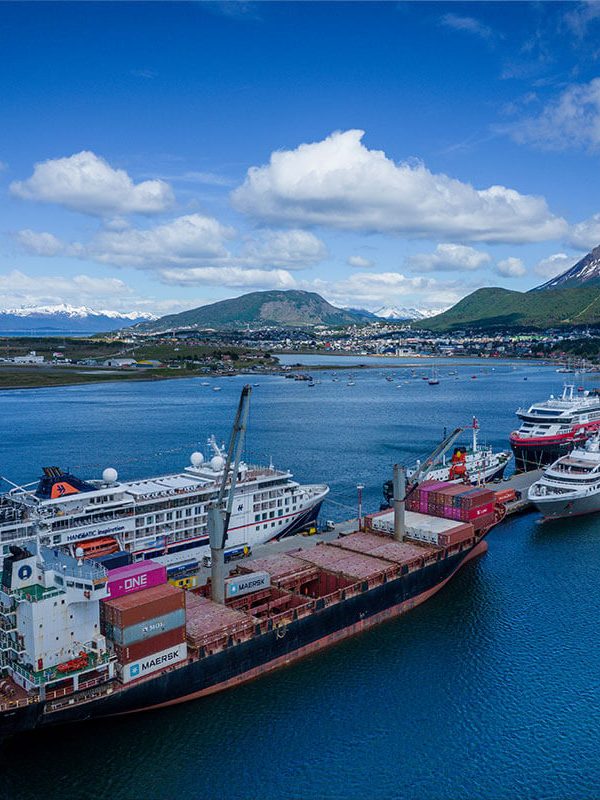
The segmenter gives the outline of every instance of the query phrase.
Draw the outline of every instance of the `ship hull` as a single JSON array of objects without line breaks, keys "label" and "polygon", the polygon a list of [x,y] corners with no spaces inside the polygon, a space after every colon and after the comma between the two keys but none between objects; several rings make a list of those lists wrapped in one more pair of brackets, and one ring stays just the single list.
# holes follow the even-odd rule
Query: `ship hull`
[{"label": "ship hull", "polygon": [[515,459],[515,471],[524,472],[540,469],[553,463],[563,456],[567,455],[581,440],[576,441],[572,439],[553,439],[545,443],[542,438],[529,443],[525,440],[518,440],[511,438],[511,446]]},{"label": "ship hull", "polygon": [[159,676],[86,702],[69,704],[69,700],[38,702],[0,715],[0,738],[37,728],[153,709],[188,701],[246,682],[277,668],[286,665],[406,612],[425,601],[444,586],[465,563],[487,550],[487,543],[481,541],[468,549],[376,587],[326,607],[323,601],[318,601],[316,611],[281,628],[271,630],[214,654],[190,661],[185,665],[164,673]]},{"label": "ship hull", "polygon": [[596,513],[600,511],[600,491],[594,494],[566,499],[564,495],[553,497],[549,496],[543,497],[535,497],[531,498],[536,507],[546,519],[555,519]]}]

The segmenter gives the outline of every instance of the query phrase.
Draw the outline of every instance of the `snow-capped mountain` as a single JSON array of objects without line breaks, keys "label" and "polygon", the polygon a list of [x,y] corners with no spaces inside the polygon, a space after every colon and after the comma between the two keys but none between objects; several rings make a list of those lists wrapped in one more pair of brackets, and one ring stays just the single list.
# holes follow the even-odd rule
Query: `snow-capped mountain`
[{"label": "snow-capped mountain", "polygon": [[427,309],[411,307],[400,307],[393,305],[391,306],[385,306],[373,312],[375,317],[383,319],[408,320],[422,320],[437,315],[445,309]]},{"label": "snow-capped mountain", "polygon": [[108,310],[98,310],[83,306],[73,306],[66,304],[30,306],[0,310],[0,333],[23,333],[45,335],[56,333],[63,334],[101,333],[131,326],[144,321],[155,320],[157,316],[144,312],[123,312]]},{"label": "snow-capped mountain", "polygon": [[537,291],[546,289],[563,288],[582,285],[592,283],[600,283],[600,245],[599,245],[577,262],[574,266],[531,291]]}]

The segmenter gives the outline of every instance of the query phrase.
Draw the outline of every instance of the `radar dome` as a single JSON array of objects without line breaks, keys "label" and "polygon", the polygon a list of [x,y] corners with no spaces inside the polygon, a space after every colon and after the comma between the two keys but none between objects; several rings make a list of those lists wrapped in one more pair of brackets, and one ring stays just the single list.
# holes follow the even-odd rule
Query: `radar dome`
[{"label": "radar dome", "polygon": [[84,554],[84,550],[80,547],[77,547],[75,552],[76,558],[80,559],[83,558]]},{"label": "radar dome", "polygon": [[197,468],[202,465],[204,461],[204,457],[202,453],[196,451],[191,454],[190,460],[193,467]]},{"label": "radar dome", "polygon": [[210,462],[211,468],[216,472],[220,471],[223,469],[225,462],[222,456],[214,456]]},{"label": "radar dome", "polygon": [[104,470],[102,474],[103,481],[106,483],[113,483],[117,481],[118,475],[117,470],[113,468],[109,467]]}]

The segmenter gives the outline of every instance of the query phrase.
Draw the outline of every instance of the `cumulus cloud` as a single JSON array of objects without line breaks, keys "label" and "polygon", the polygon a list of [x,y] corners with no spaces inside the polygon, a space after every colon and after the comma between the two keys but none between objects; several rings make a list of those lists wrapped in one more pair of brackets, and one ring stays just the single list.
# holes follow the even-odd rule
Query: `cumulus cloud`
[{"label": "cumulus cloud", "polygon": [[491,261],[490,255],[468,246],[444,243],[438,245],[432,253],[422,253],[407,257],[404,264],[412,270],[417,272],[440,271],[472,271],[478,269]]},{"label": "cumulus cloud", "polygon": [[132,302],[132,291],[123,280],[110,277],[96,277],[82,274],[71,277],[59,275],[28,275],[18,270],[13,270],[0,276],[0,307],[11,308],[29,305],[69,303],[77,305],[89,305],[96,308],[112,307],[126,301]]},{"label": "cumulus cloud", "polygon": [[534,268],[535,273],[545,278],[552,278],[559,275],[574,265],[578,261],[576,257],[570,256],[563,252],[560,252],[549,256],[539,261]]},{"label": "cumulus cloud", "polygon": [[565,88],[557,97],[546,104],[538,114],[525,117],[513,123],[496,127],[501,132],[507,133],[518,143],[531,144],[547,150],[565,150],[573,148],[596,150],[600,145],[600,78],[595,78],[588,83],[582,84],[573,84]]},{"label": "cumulus cloud", "polygon": [[569,241],[573,246],[582,248],[586,250],[592,249],[600,245],[600,213],[599,213],[586,220],[573,226],[569,235]]},{"label": "cumulus cloud", "polygon": [[322,241],[312,233],[301,230],[273,231],[268,230],[257,233],[255,238],[249,238],[242,251],[242,259],[249,265],[260,265],[278,267],[284,267],[288,269],[302,269],[322,261],[327,255],[327,249]]},{"label": "cumulus cloud", "polygon": [[440,22],[443,26],[459,31],[470,33],[478,36],[484,39],[488,40],[492,38],[494,34],[492,29],[474,17],[458,15],[454,13],[447,13],[441,17]]},{"label": "cumulus cloud", "polygon": [[297,288],[296,280],[288,271],[279,269],[271,270],[224,266],[207,267],[184,269],[170,269],[162,270],[160,274],[164,283],[182,286],[197,285],[225,286],[239,288],[270,289],[292,289]]},{"label": "cumulus cloud", "polygon": [[395,272],[378,272],[352,273],[348,278],[335,281],[327,281],[320,279],[302,282],[298,287],[310,291],[316,291],[334,304],[340,306],[362,306],[373,309],[392,303],[402,304],[410,296],[410,302],[428,306],[445,306],[452,305],[471,290],[464,282],[459,283],[453,281],[443,282],[431,277],[411,277]]},{"label": "cumulus cloud", "polygon": [[17,232],[17,239],[23,248],[29,253],[48,257],[57,255],[65,251],[65,244],[52,233],[44,232],[37,232],[30,229],[25,229]]},{"label": "cumulus cloud", "polygon": [[496,272],[501,275],[508,278],[516,278],[524,276],[527,271],[521,259],[514,257],[508,257],[508,258],[498,261],[495,267]]},{"label": "cumulus cloud", "polygon": [[543,198],[526,195],[502,186],[494,186],[481,190],[445,175],[432,173],[421,163],[394,163],[383,151],[370,150],[362,144],[363,130],[350,130],[334,133],[322,141],[301,145],[294,150],[273,152],[268,165],[249,168],[245,181],[230,195],[235,208],[255,218],[271,223],[305,226],[320,225],[334,228],[420,237],[443,237],[492,242],[526,242],[558,238],[566,229],[566,222],[552,214]]},{"label": "cumulus cloud", "polygon": [[374,266],[374,262],[362,256],[358,255],[348,257],[347,262],[348,265],[354,268],[364,269],[368,269]]},{"label": "cumulus cloud", "polygon": [[163,211],[172,205],[174,199],[171,187],[162,180],[148,180],[135,184],[125,170],[112,168],[104,159],[89,151],[83,151],[68,157],[49,160],[35,164],[33,173],[28,180],[11,182],[10,189],[12,194],[23,199],[60,205],[70,210],[97,216],[123,215],[135,213],[151,214]]}]

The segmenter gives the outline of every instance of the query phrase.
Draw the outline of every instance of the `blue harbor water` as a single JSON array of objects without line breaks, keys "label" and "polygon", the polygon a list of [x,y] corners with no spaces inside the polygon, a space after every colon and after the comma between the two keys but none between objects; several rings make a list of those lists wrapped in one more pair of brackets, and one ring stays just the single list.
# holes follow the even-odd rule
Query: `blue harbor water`
[{"label": "blue harbor water", "polygon": [[[8,742],[0,752],[0,797],[12,799],[109,797],[113,800],[191,798],[391,798],[436,800],[440,798],[579,798],[600,796],[600,635],[600,517],[540,525],[535,513],[511,519],[488,535],[489,553],[464,568],[452,582],[429,601],[403,617],[240,688],[179,707],[35,734]],[[333,491],[322,517],[341,519],[356,514],[356,483],[364,483],[367,510],[376,510],[393,462],[426,455],[444,431],[478,416],[483,438],[496,447],[507,447],[516,408],[560,391],[562,376],[542,366],[482,363],[474,366],[439,363],[439,387],[384,365],[368,370],[315,372],[316,386],[276,377],[255,379],[246,459],[291,468],[300,481],[328,481]],[[43,465],[57,464],[92,478],[113,465],[124,479],[180,469],[211,432],[226,438],[244,377],[224,379],[112,384],[7,392],[1,394],[3,427],[0,472],[14,482],[34,481]]]}]

